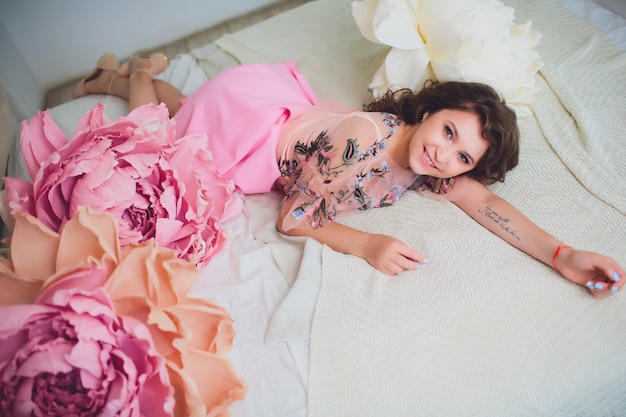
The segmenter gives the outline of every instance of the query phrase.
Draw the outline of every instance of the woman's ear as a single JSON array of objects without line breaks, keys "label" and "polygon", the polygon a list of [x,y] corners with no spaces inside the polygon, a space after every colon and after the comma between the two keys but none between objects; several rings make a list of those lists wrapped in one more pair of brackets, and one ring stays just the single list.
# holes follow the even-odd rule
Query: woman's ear
[{"label": "woman's ear", "polygon": [[423,121],[428,117],[429,113],[430,112],[424,112],[422,116],[421,121]]}]

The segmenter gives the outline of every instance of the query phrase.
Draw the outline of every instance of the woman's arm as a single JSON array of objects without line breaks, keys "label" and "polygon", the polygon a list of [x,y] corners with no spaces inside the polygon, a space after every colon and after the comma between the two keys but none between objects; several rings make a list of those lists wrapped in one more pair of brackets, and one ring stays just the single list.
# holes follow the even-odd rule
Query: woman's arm
[{"label": "woman's arm", "polygon": [[338,252],[349,254],[361,257],[374,267],[384,273],[393,276],[407,269],[416,269],[419,265],[428,263],[427,259],[421,254],[408,246],[401,241],[390,236],[379,234],[373,234],[365,232],[334,222],[330,222],[324,226],[313,229],[292,229],[285,231],[280,228],[285,209],[283,207],[278,223],[278,229],[281,233],[293,236],[308,236]]},{"label": "woman's arm", "polygon": [[460,177],[455,181],[454,190],[442,197],[453,202],[480,224],[507,242],[544,263],[554,268],[572,282],[588,287],[594,295],[599,296],[607,295],[620,289],[624,282],[624,272],[614,260],[599,254],[572,249],[556,238],[537,226],[509,203],[496,195],[483,185],[476,181],[465,177]]}]

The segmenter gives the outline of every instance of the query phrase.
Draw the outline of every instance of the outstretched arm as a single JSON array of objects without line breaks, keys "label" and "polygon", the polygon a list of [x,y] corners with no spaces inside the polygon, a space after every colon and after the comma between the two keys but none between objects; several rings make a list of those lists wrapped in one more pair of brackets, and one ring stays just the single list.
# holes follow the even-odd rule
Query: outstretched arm
[{"label": "outstretched arm", "polygon": [[421,254],[411,248],[401,241],[390,236],[379,234],[373,234],[355,229],[335,222],[330,222],[324,226],[314,229],[291,229],[287,231],[281,230],[280,226],[281,222],[279,218],[278,228],[281,233],[293,236],[308,236],[338,252],[354,255],[363,258],[371,265],[385,274],[393,276],[407,269],[415,269],[421,264],[428,263],[427,259]]},{"label": "outstretched arm", "polygon": [[580,285],[587,286],[595,296],[604,296],[617,291],[623,286],[625,278],[624,270],[612,259],[603,255],[573,249],[537,226],[509,203],[491,192],[488,188],[476,181],[465,177],[459,177],[455,183],[454,189],[444,197],[458,206],[480,224],[509,243],[540,261],[554,268],[569,280]]}]

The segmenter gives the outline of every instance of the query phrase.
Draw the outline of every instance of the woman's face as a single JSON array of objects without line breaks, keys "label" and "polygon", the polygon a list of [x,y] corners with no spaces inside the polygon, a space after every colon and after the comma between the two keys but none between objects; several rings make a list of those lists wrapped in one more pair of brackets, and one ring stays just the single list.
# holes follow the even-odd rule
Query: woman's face
[{"label": "woman's face", "polygon": [[449,110],[445,109],[431,114],[426,113],[423,121],[415,127],[409,143],[409,167],[417,174],[443,178],[450,178],[467,172],[474,168],[486,152],[488,148],[488,142],[481,137],[482,128],[478,114],[457,110]]}]

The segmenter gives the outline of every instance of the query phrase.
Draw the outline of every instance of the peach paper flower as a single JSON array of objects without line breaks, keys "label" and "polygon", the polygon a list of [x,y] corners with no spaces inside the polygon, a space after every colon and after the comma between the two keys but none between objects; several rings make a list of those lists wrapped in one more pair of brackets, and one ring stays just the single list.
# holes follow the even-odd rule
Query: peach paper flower
[{"label": "peach paper flower", "polygon": [[79,206],[88,206],[99,212],[109,212],[117,221],[122,245],[141,242],[154,238],[158,245],[174,249],[181,258],[192,262],[199,267],[207,264],[213,255],[223,248],[225,240],[219,225],[233,197],[234,185],[217,172],[207,145],[207,135],[195,134],[174,140],[175,122],[170,119],[165,106],[148,105],[140,107],[111,123],[105,120],[104,105],[100,104],[83,116],[71,141],[66,138],[47,111],[37,113],[29,123],[23,122],[21,130],[21,148],[33,184],[18,178],[5,178],[7,196],[12,214],[21,210],[32,214],[50,229],[57,231],[69,220]]},{"label": "peach paper flower", "polygon": [[[207,300],[191,298],[186,295],[199,276],[199,272],[194,265],[178,258],[174,250],[156,246],[154,239],[138,244],[130,244],[121,249],[115,220],[109,214],[97,214],[92,209],[80,207],[58,234],[46,228],[40,221],[25,213],[17,213],[15,227],[10,249],[11,261],[0,261],[0,282],[6,290],[0,298],[0,304],[9,304],[15,299],[25,303],[40,297],[48,297],[51,293],[73,288],[89,291],[102,287],[109,293],[117,315],[133,317],[148,327],[158,353],[164,358],[170,381],[174,388],[175,416],[229,416],[229,406],[236,400],[243,399],[247,390],[246,384],[237,374],[228,356],[235,334],[231,317],[223,308]],[[108,273],[98,276],[67,275],[67,271],[93,262]]]},{"label": "peach paper flower", "polygon": [[514,10],[497,0],[366,0],[352,2],[353,17],[363,36],[370,41],[391,47],[387,57],[374,76],[370,88],[377,99],[390,89],[409,88],[415,91],[422,88],[427,79],[443,81],[455,80],[481,82],[490,85],[522,116],[530,114],[528,107],[536,91],[534,76],[543,64],[535,48],[542,34],[531,29],[531,21],[521,25],[514,24]]}]

